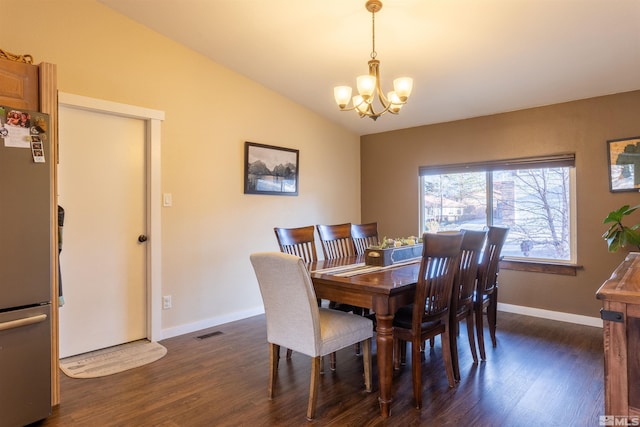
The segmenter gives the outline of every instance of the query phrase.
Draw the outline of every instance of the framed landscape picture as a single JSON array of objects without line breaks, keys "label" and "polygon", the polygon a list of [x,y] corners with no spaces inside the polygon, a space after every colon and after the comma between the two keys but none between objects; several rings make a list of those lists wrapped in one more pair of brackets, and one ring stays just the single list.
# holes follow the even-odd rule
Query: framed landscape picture
[{"label": "framed landscape picture", "polygon": [[299,150],[279,147],[249,142],[245,142],[244,194],[283,195],[298,196],[298,174]]},{"label": "framed landscape picture", "polygon": [[607,141],[608,153],[609,186],[611,192],[619,192],[640,191],[640,136],[638,137],[626,138]]}]

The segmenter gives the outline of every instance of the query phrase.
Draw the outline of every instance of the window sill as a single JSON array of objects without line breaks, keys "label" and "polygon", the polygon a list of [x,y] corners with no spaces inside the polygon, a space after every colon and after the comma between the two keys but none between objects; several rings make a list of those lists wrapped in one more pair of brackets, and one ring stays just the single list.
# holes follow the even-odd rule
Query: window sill
[{"label": "window sill", "polygon": [[529,261],[502,259],[499,264],[501,269],[519,271],[564,275],[573,276],[577,276],[577,270],[583,268],[582,266],[570,264],[565,264],[548,262],[534,261]]}]

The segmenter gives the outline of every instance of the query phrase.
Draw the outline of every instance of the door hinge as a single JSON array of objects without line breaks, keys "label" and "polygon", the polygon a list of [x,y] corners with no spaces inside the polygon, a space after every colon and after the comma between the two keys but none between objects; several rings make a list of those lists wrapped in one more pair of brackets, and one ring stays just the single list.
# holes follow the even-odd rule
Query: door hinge
[{"label": "door hinge", "polygon": [[600,312],[602,320],[609,321],[620,322],[624,322],[624,314],[621,312],[607,310],[601,309]]}]

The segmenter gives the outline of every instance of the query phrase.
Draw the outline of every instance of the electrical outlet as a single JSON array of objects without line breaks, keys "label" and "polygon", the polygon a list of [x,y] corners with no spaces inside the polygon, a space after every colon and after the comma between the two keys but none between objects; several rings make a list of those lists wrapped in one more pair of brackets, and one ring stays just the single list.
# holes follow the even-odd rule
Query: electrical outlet
[{"label": "electrical outlet", "polygon": [[165,295],[167,296],[163,296],[163,309],[170,309],[172,306],[172,299],[171,295]]}]

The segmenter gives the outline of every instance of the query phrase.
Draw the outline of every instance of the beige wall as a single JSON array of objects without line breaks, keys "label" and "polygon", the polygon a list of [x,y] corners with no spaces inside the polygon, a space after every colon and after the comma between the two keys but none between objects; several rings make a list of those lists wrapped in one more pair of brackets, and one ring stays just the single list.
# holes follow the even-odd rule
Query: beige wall
[{"label": "beige wall", "polygon": [[[362,221],[379,220],[381,233],[392,235],[405,235],[418,233],[418,166],[435,165],[522,157],[569,152],[576,153],[578,263],[584,267],[575,277],[501,270],[500,302],[588,316],[599,317],[599,305],[594,293],[624,257],[624,253],[608,254],[605,242],[600,237],[606,228],[601,222],[608,212],[625,204],[639,204],[639,193],[609,193],[607,177],[607,140],[640,135],[640,91],[632,92],[490,116],[420,127],[362,137],[361,143],[362,173]],[[640,223],[640,214],[635,214],[634,220]]]},{"label": "beige wall", "polygon": [[[166,119],[162,126],[162,191],[173,193],[174,207],[162,209],[163,253],[163,294],[173,295],[173,309],[163,312],[162,326],[168,330],[190,325],[203,325],[247,313],[261,306],[260,296],[247,258],[251,251],[277,250],[272,227],[361,220],[378,220],[382,234],[406,235],[418,232],[418,166],[571,152],[576,152],[578,196],[578,263],[585,267],[574,277],[506,271],[501,272],[501,302],[593,316],[600,307],[594,296],[596,289],[622,259],[624,254],[608,254],[600,236],[604,230],[602,219],[607,212],[625,203],[640,203],[637,193],[612,194],[608,192],[605,140],[640,135],[640,92],[629,93],[461,121],[364,136],[358,146],[358,137],[263,87],[131,21],[92,0],[22,0],[18,7],[2,7],[3,49],[17,54],[31,53],[37,62],[56,63],[60,91],[166,111]],[[243,144],[245,140],[300,149],[300,197],[250,196],[242,193]]]},{"label": "beige wall", "polygon": [[[166,118],[162,126],[162,192],[173,193],[173,207],[162,209],[162,293],[173,295],[173,309],[162,311],[162,327],[167,331],[203,326],[261,310],[262,302],[248,257],[252,251],[278,250],[273,231],[274,226],[297,226],[320,223],[360,221],[360,201],[359,138],[279,95],[135,23],[92,0],[25,0],[2,8],[3,38],[0,47],[12,53],[33,55],[35,63],[46,62],[57,64],[59,91],[165,111]],[[300,149],[299,197],[243,195],[243,172],[244,140]]]}]

